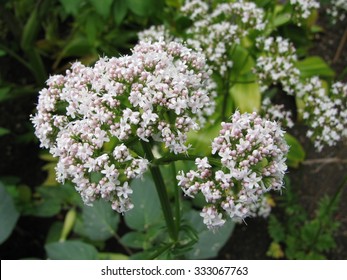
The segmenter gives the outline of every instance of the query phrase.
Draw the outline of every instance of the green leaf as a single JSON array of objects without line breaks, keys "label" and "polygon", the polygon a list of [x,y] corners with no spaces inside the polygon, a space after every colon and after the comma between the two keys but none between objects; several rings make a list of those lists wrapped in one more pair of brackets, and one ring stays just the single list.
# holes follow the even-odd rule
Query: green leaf
[{"label": "green leaf", "polygon": [[163,2],[160,0],[126,0],[128,8],[136,15],[145,17],[148,16],[149,16],[162,7]]},{"label": "green leaf", "polygon": [[46,243],[45,248],[48,258],[54,260],[95,260],[98,258],[98,254],[97,250],[93,246],[80,241],[66,241],[64,242],[58,242],[47,244]]},{"label": "green leaf", "polygon": [[94,13],[90,13],[86,19],[85,26],[85,32],[88,39],[89,43],[91,46],[96,44],[96,40],[98,36],[98,35],[103,28],[104,27],[103,24],[104,24],[100,16]]},{"label": "green leaf", "polygon": [[165,0],[165,3],[169,6],[173,7],[178,8],[181,6],[181,1],[179,0]]},{"label": "green leaf", "polygon": [[241,111],[241,113],[258,111],[260,107],[261,101],[261,95],[260,91],[259,84],[254,82],[255,83],[238,83],[231,87],[230,90],[230,94],[232,97],[234,101],[235,105],[235,107]]},{"label": "green leaf", "polygon": [[147,173],[142,179],[133,180],[131,184],[133,191],[132,197],[131,197],[134,207],[131,211],[126,212],[124,217],[127,225],[129,228],[140,231],[146,230],[153,225],[157,224],[163,221],[159,199],[156,191],[154,183],[151,177]]},{"label": "green leaf", "polygon": [[254,1],[258,7],[264,7],[273,1],[271,0],[256,0]]},{"label": "green leaf", "polygon": [[40,22],[37,8],[35,8],[31,13],[31,14],[24,27],[21,40],[21,46],[25,51],[29,48],[33,47],[35,41],[37,37],[40,25]]},{"label": "green leaf", "polygon": [[233,49],[230,54],[230,59],[232,60],[233,64],[232,68],[231,69],[231,80],[238,80],[239,77],[244,74],[249,73],[252,69],[254,65],[254,60],[247,49],[239,45],[235,45]]},{"label": "green leaf", "polygon": [[110,14],[112,4],[113,0],[101,0],[103,1],[97,0],[89,0],[89,1],[94,7],[98,13],[100,15],[105,18],[107,18]]},{"label": "green leaf", "polygon": [[314,76],[319,76],[328,78],[332,78],[335,76],[335,72],[332,69],[321,57],[315,56],[310,56],[312,57],[307,57],[306,59],[299,61],[296,64],[301,73],[301,77],[304,78],[308,78]]},{"label": "green leaf", "polygon": [[0,183],[0,219],[1,223],[0,230],[0,244],[4,242],[11,234],[16,224],[19,217],[19,213],[15,207],[12,197],[6,192],[5,187],[1,181]]},{"label": "green leaf", "polygon": [[51,162],[53,163],[48,163],[43,166],[42,169],[44,171],[46,171],[47,175],[46,179],[43,184],[45,186],[56,186],[59,184],[56,179],[56,171],[55,169],[57,164],[55,163],[57,162]]},{"label": "green leaf", "polygon": [[235,224],[229,220],[225,224],[224,226],[217,231],[214,232],[207,229],[206,225],[203,224],[203,220],[198,211],[192,209],[186,216],[187,219],[190,225],[198,232],[199,238],[198,242],[193,246],[193,249],[186,255],[190,259],[207,259],[216,257],[221,249],[229,239],[234,229]]},{"label": "green leaf", "polygon": [[103,200],[98,200],[93,203],[93,206],[89,206],[85,205],[83,207],[82,220],[83,218],[83,234],[92,240],[97,241],[103,241],[108,239],[116,234],[119,221],[119,214],[112,209],[110,203]]},{"label": "green leaf", "polygon": [[274,241],[276,243],[283,242],[285,239],[286,233],[285,235],[285,230],[283,226],[274,215],[270,215],[268,229],[268,231],[271,237]]},{"label": "green leaf", "polygon": [[8,129],[1,127],[0,128],[0,136],[2,136],[10,133],[11,131]]},{"label": "green leaf", "polygon": [[266,255],[275,259],[279,259],[284,257],[284,253],[279,243],[275,242],[272,242],[266,254]]},{"label": "green leaf", "polygon": [[3,56],[5,56],[7,54],[5,50],[0,49],[0,57]]},{"label": "green leaf", "polygon": [[77,215],[75,208],[71,208],[66,214],[64,221],[63,227],[61,233],[61,235],[59,241],[61,241],[61,242],[66,240],[74,225],[76,220],[76,213]]},{"label": "green leaf", "polygon": [[39,187],[34,195],[34,199],[32,204],[30,208],[25,209],[25,214],[33,215],[39,217],[51,217],[59,213],[63,204],[68,203],[74,205],[81,205],[81,200],[78,194],[70,185],[66,184],[67,185],[61,186]]},{"label": "green leaf", "polygon": [[194,131],[188,133],[188,138],[187,143],[191,145],[194,150],[194,154],[200,154],[198,155],[204,156],[211,155],[211,150],[205,148],[210,146],[214,138],[217,137],[221,128],[220,125],[215,125],[203,130],[202,130],[198,133]]},{"label": "green leaf", "polygon": [[103,260],[128,260],[129,258],[129,257],[123,254],[115,253],[103,252],[98,254],[98,259]]},{"label": "green leaf", "polygon": [[58,242],[60,238],[62,230],[63,230],[63,223],[59,221],[57,221],[52,224],[47,234],[45,244],[51,243]]},{"label": "green leaf", "polygon": [[10,97],[9,93],[11,89],[11,87],[0,87],[0,102],[9,98]]},{"label": "green leaf", "polygon": [[276,15],[277,16],[273,19],[273,23],[274,27],[278,27],[287,23],[291,20],[291,15],[288,13],[283,13]]},{"label": "green leaf", "polygon": [[95,50],[86,37],[74,37],[71,41],[67,42],[65,46],[62,50],[58,55],[56,60],[54,63],[53,68],[57,68],[60,62],[63,58],[72,57],[76,56],[77,57],[81,57],[92,54],[96,51]]},{"label": "green leaf", "polygon": [[114,2],[113,10],[113,14],[115,22],[117,25],[121,24],[124,19],[126,15],[128,10],[128,6],[127,5],[126,0],[118,0]]},{"label": "green leaf", "polygon": [[287,165],[294,168],[297,168],[302,161],[304,161],[306,154],[304,149],[298,140],[293,136],[288,133],[285,134],[285,139],[290,148],[287,157]]},{"label": "green leaf", "polygon": [[125,234],[121,239],[122,244],[131,248],[140,249],[144,249],[144,245],[146,241],[146,234],[145,234],[141,232],[132,232]]},{"label": "green leaf", "polygon": [[75,16],[78,14],[81,3],[81,1],[79,0],[59,0],[64,8],[64,9],[67,14],[71,14]]}]

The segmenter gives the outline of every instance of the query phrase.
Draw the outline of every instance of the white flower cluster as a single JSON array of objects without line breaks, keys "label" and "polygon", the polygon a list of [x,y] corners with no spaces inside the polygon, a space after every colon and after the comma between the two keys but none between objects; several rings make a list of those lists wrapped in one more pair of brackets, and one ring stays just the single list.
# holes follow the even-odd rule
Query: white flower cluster
[{"label": "white flower cluster", "polygon": [[330,3],[330,7],[327,9],[328,15],[329,13],[333,20],[333,23],[335,23],[338,21],[343,21],[347,16],[347,1],[345,0],[331,0]]},{"label": "white flower cluster", "polygon": [[272,208],[271,204],[269,202],[269,198],[266,196],[264,195],[260,197],[260,199],[253,204],[250,205],[249,212],[249,217],[254,218],[259,217],[266,218],[270,215]]},{"label": "white flower cluster", "polygon": [[312,139],[317,150],[321,151],[325,145],[334,146],[337,142],[347,138],[347,85],[340,82],[334,83],[331,87],[329,95],[327,93],[318,77],[313,77],[306,83],[302,89],[304,93],[302,94],[305,102],[305,106],[303,109],[303,118],[309,127],[307,134],[307,137]]},{"label": "white flower cluster", "polygon": [[132,151],[128,143],[135,139],[147,141],[151,138],[164,142],[166,147],[175,153],[186,152],[186,132],[199,129],[199,123],[204,122],[205,116],[213,113],[214,107],[213,97],[215,85],[209,78],[209,72],[203,56],[177,43],[158,42],[153,44],[141,43],[135,46],[132,55],[118,58],[102,58],[92,67],[87,67],[77,62],[63,75],[52,76],[47,82],[47,87],[40,92],[36,115],[32,117],[36,135],[41,142],[42,147],[49,148],[54,157],[58,157],[57,171],[57,179],[61,182],[67,179],[71,179],[87,205],[99,197],[112,202],[112,208],[121,213],[133,208],[128,196],[133,192],[129,187],[128,181],[142,175],[147,169],[148,161]]},{"label": "white flower cluster", "polygon": [[148,42],[156,42],[162,40],[166,42],[169,42],[174,41],[179,42],[179,40],[178,40],[172,36],[167,28],[163,25],[159,25],[155,26],[154,25],[149,28],[138,33],[138,37],[139,41]]},{"label": "white flower cluster", "polygon": [[187,196],[193,197],[200,191],[206,199],[207,204],[203,209],[201,215],[209,230],[223,225],[227,216],[236,221],[242,220],[249,216],[253,216],[258,206],[263,204],[262,200],[265,193],[271,190],[280,190],[283,186],[283,177],[287,168],[285,163],[288,147],[284,139],[284,132],[277,123],[260,118],[256,113],[241,115],[238,111],[233,115],[230,123],[223,123],[219,136],[212,141],[212,153],[218,156],[213,159],[218,161],[219,166],[213,168],[207,157],[194,161],[198,170],[191,170],[185,174],[182,170],[178,175],[179,185]]},{"label": "white flower cluster", "polygon": [[318,9],[319,9],[320,5],[319,1],[313,0],[290,0],[289,2],[293,7],[295,12],[293,15],[294,18],[298,23],[299,24],[310,16],[313,10]]},{"label": "white flower cluster", "polygon": [[281,37],[274,37],[264,38],[262,37],[257,39],[257,46],[262,53],[257,59],[256,64],[254,68],[254,72],[257,76],[261,85],[261,91],[264,92],[271,85],[281,85],[283,90],[292,96],[296,92],[299,84],[300,72],[295,65],[296,61],[297,61],[296,50],[292,43],[288,40]]},{"label": "white flower cluster", "polygon": [[271,98],[264,98],[261,105],[261,111],[265,118],[270,120],[279,122],[281,125],[281,127],[285,127],[292,128],[294,125],[292,118],[292,113],[289,111],[285,109],[283,104],[273,104],[270,99]]},{"label": "white flower cluster", "polygon": [[[263,30],[265,27],[264,11],[256,6],[254,2],[238,1],[230,3],[221,3],[216,5],[213,9],[205,2],[201,0],[192,0],[187,2],[181,8],[181,12],[192,21],[192,25],[185,32],[184,39],[187,46],[195,50],[203,52],[208,60],[208,62],[212,69],[223,76],[232,66],[232,62],[228,56],[230,54],[232,47],[239,43],[241,39],[254,30]],[[146,41],[155,41],[163,37],[168,41],[173,40],[181,42],[184,38],[175,38],[170,36],[164,26],[152,27],[148,30],[139,33],[139,39]]]},{"label": "white flower cluster", "polygon": [[264,11],[256,6],[254,2],[238,1],[230,3],[221,3],[215,6],[213,10],[209,12],[209,8],[205,2],[194,0],[192,4],[189,0],[183,7],[181,11],[192,19],[193,25],[186,30],[187,44],[196,49],[202,49],[208,59],[211,66],[215,71],[223,76],[232,66],[232,62],[228,56],[233,46],[240,43],[241,39],[249,34],[253,30],[263,30],[265,27]]}]

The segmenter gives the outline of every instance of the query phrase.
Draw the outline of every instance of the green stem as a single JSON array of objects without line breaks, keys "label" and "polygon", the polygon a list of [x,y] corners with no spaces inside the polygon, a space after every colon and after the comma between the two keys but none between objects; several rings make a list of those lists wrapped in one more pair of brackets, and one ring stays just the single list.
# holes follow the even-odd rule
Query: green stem
[{"label": "green stem", "polygon": [[[222,121],[224,121],[226,117],[225,118],[227,106],[228,100],[230,93],[229,94],[230,86],[230,75],[229,70],[228,70],[224,77],[225,81],[224,85],[223,86],[224,95],[223,97],[222,112],[221,117]],[[235,43],[232,47],[232,49],[230,52],[230,58],[232,58],[236,49],[236,45]]]},{"label": "green stem", "polygon": [[[160,201],[164,216],[166,224],[168,229],[169,235],[172,240],[177,241],[178,239],[178,232],[172,212],[170,201],[167,192],[166,188],[160,169],[158,165],[152,164],[150,167],[150,171],[152,175]],[[155,161],[152,151],[150,142],[141,141],[141,143],[147,159],[151,162]]]},{"label": "green stem", "polygon": [[180,188],[178,187],[178,183],[176,177],[177,172],[175,164],[175,162],[173,162],[169,165],[171,166],[172,179],[174,183],[173,185],[174,187],[175,205],[175,216],[176,228],[179,233],[180,230],[180,218],[181,220],[180,213]]},{"label": "green stem", "polygon": [[163,247],[158,249],[158,250],[149,257],[149,259],[153,259],[151,260],[155,259],[162,254],[171,248],[173,245],[172,243],[168,243],[168,244],[163,245]]},{"label": "green stem", "polygon": [[222,121],[225,121],[227,117],[226,118],[226,113],[228,102],[228,101],[230,94],[230,86],[229,79],[230,79],[229,75],[229,71],[228,70],[224,78],[225,80],[224,87],[223,85],[224,94],[223,98],[222,113]]}]

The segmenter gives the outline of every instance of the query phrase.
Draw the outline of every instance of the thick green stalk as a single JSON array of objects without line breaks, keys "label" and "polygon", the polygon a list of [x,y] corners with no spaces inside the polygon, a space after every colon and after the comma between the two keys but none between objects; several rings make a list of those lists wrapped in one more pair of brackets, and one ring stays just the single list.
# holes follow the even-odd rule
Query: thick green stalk
[{"label": "thick green stalk", "polygon": [[180,212],[181,212],[180,207],[180,187],[179,187],[177,182],[176,175],[177,174],[175,162],[172,162],[170,166],[171,166],[172,179],[174,183],[174,187],[175,205],[175,216],[176,228],[179,233],[180,229],[180,221],[181,217]]},{"label": "thick green stalk", "polygon": [[[174,218],[172,212],[170,201],[167,192],[166,188],[159,166],[152,164],[150,166],[150,171],[152,175],[160,201],[168,231],[171,239],[177,242],[178,238],[178,232]],[[155,159],[152,152],[151,148],[151,144],[148,142],[141,141],[142,146],[144,150],[146,157],[152,163]]]}]

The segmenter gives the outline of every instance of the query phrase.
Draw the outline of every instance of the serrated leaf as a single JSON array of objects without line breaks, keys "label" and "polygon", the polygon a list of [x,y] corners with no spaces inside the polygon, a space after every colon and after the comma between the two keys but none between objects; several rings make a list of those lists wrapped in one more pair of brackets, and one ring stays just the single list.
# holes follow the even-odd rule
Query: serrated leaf
[{"label": "serrated leaf", "polygon": [[[215,232],[211,231],[207,229],[206,225],[203,224],[203,220],[198,211],[192,210],[186,214],[186,218],[188,222],[198,233],[199,238],[198,242],[194,245],[192,249],[186,256],[190,259],[207,259],[212,258],[217,256],[219,251],[225,244],[229,239],[234,229],[235,224],[229,220],[219,229]],[[208,244],[208,246],[205,245]]]},{"label": "serrated leaf", "polygon": [[141,179],[133,180],[131,184],[133,191],[131,199],[135,207],[130,211],[126,212],[124,217],[127,225],[129,228],[140,231],[147,230],[151,226],[159,223],[163,221],[162,217],[161,208],[158,196],[155,187],[154,183],[151,177],[147,174]]},{"label": "serrated leaf", "polygon": [[93,206],[89,206],[85,205],[83,207],[82,220],[83,218],[83,234],[92,240],[97,241],[103,241],[115,235],[117,231],[119,220],[119,214],[111,208],[110,203],[103,200],[98,200],[93,203]]},{"label": "serrated leaf", "polygon": [[332,69],[321,57],[315,56],[310,56],[312,57],[307,57],[306,59],[299,61],[295,64],[300,71],[302,79],[303,78],[307,78],[315,76],[325,77],[328,78],[332,78],[335,76],[335,72]]},{"label": "serrated leaf", "polygon": [[58,242],[47,244],[46,243],[45,248],[48,258],[54,260],[96,260],[98,257],[98,253],[96,249],[92,245],[79,241],[66,241],[64,242]]},{"label": "serrated leaf", "polygon": [[306,154],[304,149],[298,140],[293,136],[288,133],[285,134],[285,139],[290,148],[289,147],[289,151],[287,155],[287,165],[294,168],[297,168],[302,161],[304,161]]},{"label": "serrated leaf", "polygon": [[230,94],[234,101],[235,107],[241,111],[241,113],[248,112],[256,112],[259,110],[261,102],[261,96],[260,91],[259,84],[254,82],[255,83],[238,83],[231,87],[230,90]]},{"label": "serrated leaf", "polygon": [[0,219],[1,223],[0,230],[0,244],[4,242],[11,234],[16,224],[19,217],[19,213],[15,207],[15,205],[12,198],[7,192],[2,182],[0,182]]}]

